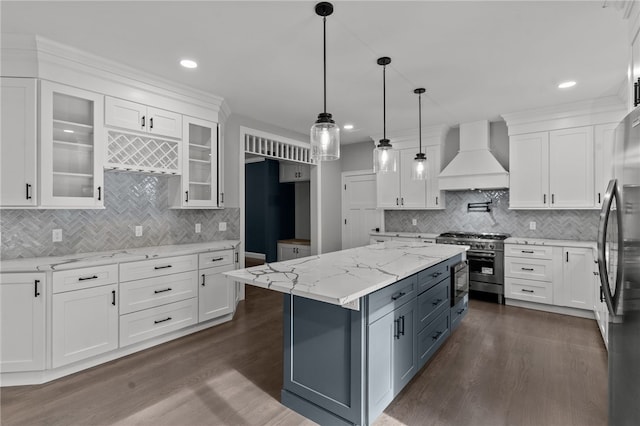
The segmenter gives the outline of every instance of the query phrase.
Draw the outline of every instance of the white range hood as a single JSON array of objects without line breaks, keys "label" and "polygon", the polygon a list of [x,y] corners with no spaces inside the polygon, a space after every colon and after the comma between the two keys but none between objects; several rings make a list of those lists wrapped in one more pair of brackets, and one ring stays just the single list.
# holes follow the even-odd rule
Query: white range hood
[{"label": "white range hood", "polygon": [[509,188],[509,174],[501,165],[489,150],[489,121],[479,121],[470,123],[460,124],[460,151],[439,175],[439,190],[497,189]]}]

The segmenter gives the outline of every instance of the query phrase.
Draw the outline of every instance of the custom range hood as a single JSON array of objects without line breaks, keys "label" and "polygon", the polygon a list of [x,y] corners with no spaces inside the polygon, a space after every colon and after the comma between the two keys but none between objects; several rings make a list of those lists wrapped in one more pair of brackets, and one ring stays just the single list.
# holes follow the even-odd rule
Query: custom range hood
[{"label": "custom range hood", "polygon": [[470,123],[460,124],[460,151],[439,175],[439,190],[497,189],[509,187],[509,174],[500,164],[489,150],[489,121],[479,121]]}]

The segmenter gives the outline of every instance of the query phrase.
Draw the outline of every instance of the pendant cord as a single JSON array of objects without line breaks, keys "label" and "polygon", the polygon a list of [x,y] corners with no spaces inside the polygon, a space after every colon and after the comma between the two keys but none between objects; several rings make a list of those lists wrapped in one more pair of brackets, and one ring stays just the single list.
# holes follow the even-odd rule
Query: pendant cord
[{"label": "pendant cord", "polygon": [[422,129],[421,122],[421,94],[419,94],[419,153],[422,153],[421,146],[421,127]]},{"label": "pendant cord", "polygon": [[383,66],[383,139],[387,140],[386,139],[386,66],[387,65]]},{"label": "pendant cord", "polygon": [[324,112],[326,115],[327,107],[327,100],[326,102],[327,96],[327,92],[326,88],[327,84],[326,71],[326,17],[327,16],[323,17],[323,60],[324,68],[323,72],[324,76]]}]

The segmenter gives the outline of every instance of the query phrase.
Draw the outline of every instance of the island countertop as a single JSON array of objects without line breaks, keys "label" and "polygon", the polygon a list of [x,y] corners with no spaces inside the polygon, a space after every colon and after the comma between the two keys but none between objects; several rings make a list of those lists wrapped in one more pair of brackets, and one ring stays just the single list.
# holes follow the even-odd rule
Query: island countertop
[{"label": "island countertop", "polygon": [[453,245],[400,241],[387,241],[382,243],[258,266],[223,273],[230,278],[243,283],[342,306],[352,309],[359,309],[359,299],[364,296],[395,282],[466,251],[470,247]]}]

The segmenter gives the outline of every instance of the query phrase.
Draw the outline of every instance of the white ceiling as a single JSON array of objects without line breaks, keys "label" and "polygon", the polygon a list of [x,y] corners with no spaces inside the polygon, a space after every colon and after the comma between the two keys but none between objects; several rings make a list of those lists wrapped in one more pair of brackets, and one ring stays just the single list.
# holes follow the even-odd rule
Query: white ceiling
[{"label": "white ceiling", "polygon": [[[626,77],[628,54],[627,27],[621,11],[602,1],[334,1],[335,13],[327,18],[328,109],[339,124],[354,123],[355,130],[342,132],[343,143],[357,142],[382,133],[382,68],[375,63],[379,56],[390,56],[393,62],[387,68],[387,136],[417,129],[417,86],[428,89],[423,98],[423,125],[454,124],[482,119],[499,120],[500,114],[619,94]],[[322,19],[314,14],[315,1],[173,1],[43,2],[1,1],[1,33],[33,33],[225,98],[233,112],[305,134],[322,109]],[[186,56],[200,63],[196,70],[183,69],[177,62]],[[569,79],[579,82],[573,89],[560,91],[556,84]]]}]

